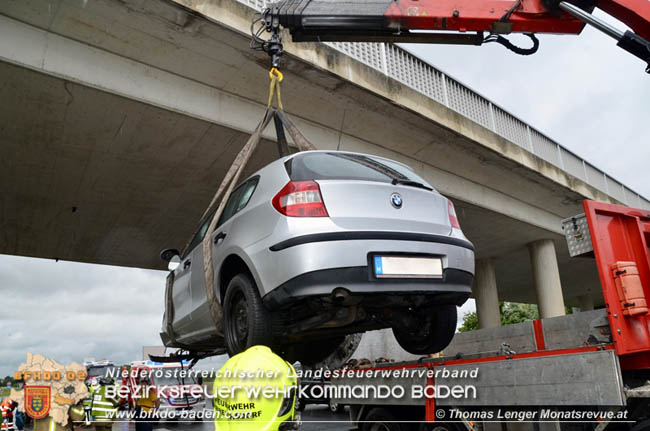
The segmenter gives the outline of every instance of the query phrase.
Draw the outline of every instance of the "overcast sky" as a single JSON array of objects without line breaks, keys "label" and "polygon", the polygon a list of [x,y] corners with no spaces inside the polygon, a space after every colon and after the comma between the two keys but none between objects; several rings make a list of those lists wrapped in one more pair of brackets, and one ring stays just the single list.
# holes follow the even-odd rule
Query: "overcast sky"
[{"label": "overcast sky", "polygon": [[[646,197],[650,197],[650,129],[648,122],[650,111],[650,77],[644,73],[645,64],[614,46],[613,40],[589,28],[579,37],[542,36],[539,53],[529,57],[519,57],[497,44],[477,47],[412,46],[423,58],[537,128]],[[10,374],[24,361],[26,352],[40,353],[65,363],[91,357],[98,359],[108,358],[121,363],[140,359],[142,345],[161,344],[158,335],[162,319],[165,272],[161,272],[6,256],[0,255],[0,331],[3,337],[3,346],[0,350],[0,376]],[[460,313],[474,308],[471,302]]]}]

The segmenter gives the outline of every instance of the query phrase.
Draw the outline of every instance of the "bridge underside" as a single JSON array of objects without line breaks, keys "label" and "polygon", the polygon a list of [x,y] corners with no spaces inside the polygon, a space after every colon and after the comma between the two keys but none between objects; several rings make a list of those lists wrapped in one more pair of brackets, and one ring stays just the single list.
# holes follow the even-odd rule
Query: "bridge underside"
[{"label": "bridge underside", "polygon": [[[206,20],[166,1],[92,1],[83,7],[77,2],[63,0],[44,5],[39,2],[8,1],[0,4],[0,147],[0,183],[6,184],[0,199],[0,253],[154,269],[164,268],[157,255],[162,248],[184,246],[224,174],[262,114],[268,86],[266,57],[250,51],[245,35]],[[518,147],[430,100],[421,102],[440,114],[441,122],[436,122],[296,58],[288,58],[283,96],[288,112],[318,148],[360,151],[388,156],[408,163],[456,203],[462,227],[477,248],[477,257],[494,259],[500,300],[536,303],[527,244],[542,239],[554,239],[566,303],[573,304],[578,296],[591,293],[601,302],[595,265],[592,261],[569,259],[560,227],[560,219],[582,212],[580,203],[584,196],[610,201],[609,197],[535,159],[536,170],[517,162],[527,157]],[[276,157],[272,127],[249,168],[249,173]],[[478,144],[476,139],[493,141],[500,151]],[[333,63],[348,61],[343,56],[331,54]],[[411,91],[389,82],[396,93]],[[457,125],[452,129],[441,121]]]}]

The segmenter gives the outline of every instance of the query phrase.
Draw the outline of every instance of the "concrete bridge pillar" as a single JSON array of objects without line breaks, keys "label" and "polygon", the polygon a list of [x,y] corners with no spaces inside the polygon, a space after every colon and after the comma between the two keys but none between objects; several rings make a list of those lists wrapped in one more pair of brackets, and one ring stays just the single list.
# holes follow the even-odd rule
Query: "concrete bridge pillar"
[{"label": "concrete bridge pillar", "polygon": [[555,249],[553,240],[548,239],[543,239],[528,244],[531,259],[534,287],[536,292],[540,318],[545,318],[565,315],[565,308],[560,278]]},{"label": "concrete bridge pillar", "polygon": [[500,313],[497,288],[494,265],[490,259],[481,259],[476,262],[474,297],[475,295],[479,329],[486,328],[490,328],[500,326]]},{"label": "concrete bridge pillar", "polygon": [[580,311],[589,311],[594,310],[594,300],[592,296],[588,294],[586,295],[581,295],[577,297],[578,301],[578,305],[580,309]]}]

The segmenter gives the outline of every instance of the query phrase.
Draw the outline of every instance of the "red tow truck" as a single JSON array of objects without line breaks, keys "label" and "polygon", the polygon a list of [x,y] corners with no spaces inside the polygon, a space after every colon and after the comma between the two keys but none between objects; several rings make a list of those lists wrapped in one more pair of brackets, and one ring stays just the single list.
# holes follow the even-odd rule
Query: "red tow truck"
[{"label": "red tow truck", "polygon": [[[332,378],[333,401],[350,406],[351,419],[362,431],[379,430],[433,430],[440,431],[458,429],[539,430],[541,423],[551,421],[552,429],[601,430],[607,429],[650,430],[650,314],[647,309],[650,295],[650,211],[591,201],[584,201],[585,213],[565,220],[563,225],[571,256],[595,257],[606,307],[602,309],[458,334],[442,358],[423,358],[419,360],[378,366],[369,370],[356,370],[354,378],[347,374]],[[383,387],[385,394],[372,397],[357,397],[348,389],[352,386]]]}]

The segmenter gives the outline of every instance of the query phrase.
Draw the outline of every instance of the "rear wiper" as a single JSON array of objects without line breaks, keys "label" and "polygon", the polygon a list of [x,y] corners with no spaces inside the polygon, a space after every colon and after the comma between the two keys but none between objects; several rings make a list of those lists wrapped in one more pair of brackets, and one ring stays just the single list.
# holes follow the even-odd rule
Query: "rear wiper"
[{"label": "rear wiper", "polygon": [[400,178],[395,178],[391,181],[392,185],[402,185],[415,187],[424,189],[429,191],[433,191],[433,189],[421,183],[415,181],[399,179]]}]

